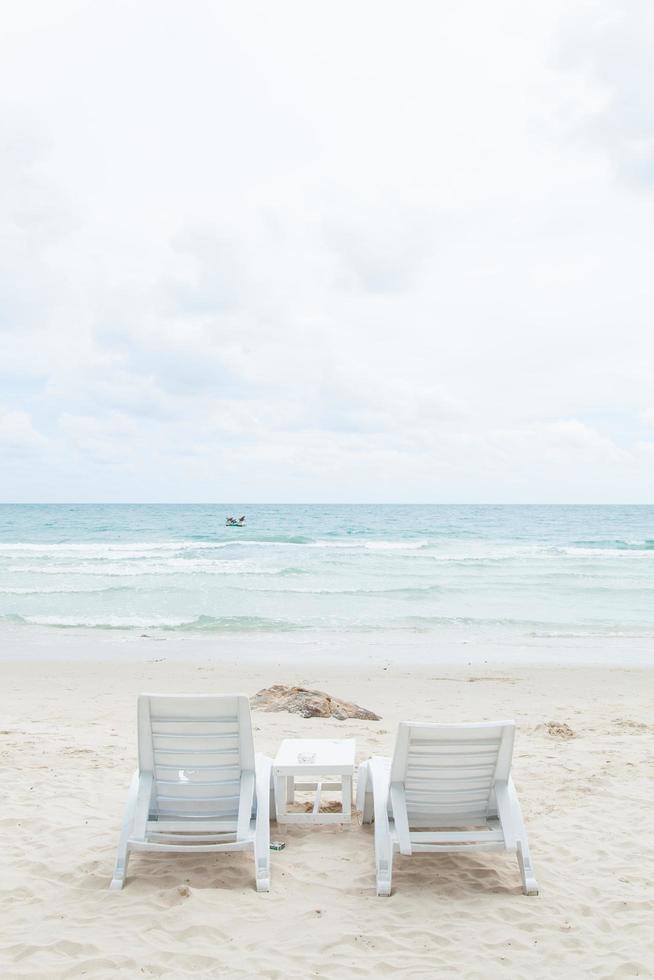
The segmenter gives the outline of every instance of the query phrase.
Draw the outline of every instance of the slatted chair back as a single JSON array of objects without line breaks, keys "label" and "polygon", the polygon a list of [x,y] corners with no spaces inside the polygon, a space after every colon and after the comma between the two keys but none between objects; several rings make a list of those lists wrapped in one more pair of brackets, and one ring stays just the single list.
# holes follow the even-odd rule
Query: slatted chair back
[{"label": "slatted chair back", "polygon": [[483,821],[496,812],[495,783],[509,780],[515,731],[514,721],[452,725],[400,723],[390,773],[390,790],[396,822],[403,823],[401,814],[406,813],[408,826],[457,826]]},{"label": "slatted chair back", "polygon": [[[217,820],[228,826],[237,823],[243,786],[242,777],[247,777],[247,791],[251,801],[254,784],[255,759],[249,701],[246,695],[220,696],[185,696],[141,695],[138,700],[139,754],[140,773],[152,773],[153,781],[149,819],[166,820],[192,819]],[[250,817],[249,811],[242,814],[242,822]]]}]

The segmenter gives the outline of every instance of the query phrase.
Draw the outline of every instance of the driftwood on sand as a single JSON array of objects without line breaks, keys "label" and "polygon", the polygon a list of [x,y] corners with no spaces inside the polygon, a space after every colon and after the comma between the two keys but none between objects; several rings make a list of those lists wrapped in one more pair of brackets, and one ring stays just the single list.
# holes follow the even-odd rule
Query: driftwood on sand
[{"label": "driftwood on sand", "polygon": [[298,714],[304,718],[317,717],[331,717],[341,720],[351,719],[372,720],[380,720],[380,716],[371,711],[352,703],[333,697],[325,692],[278,684],[258,692],[251,700],[252,707],[267,711],[287,711]]}]

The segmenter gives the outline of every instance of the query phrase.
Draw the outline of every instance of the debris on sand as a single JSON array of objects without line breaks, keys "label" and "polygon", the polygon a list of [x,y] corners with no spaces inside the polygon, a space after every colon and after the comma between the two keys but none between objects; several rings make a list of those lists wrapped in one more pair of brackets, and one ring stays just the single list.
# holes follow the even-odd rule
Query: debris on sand
[{"label": "debris on sand", "polygon": [[278,684],[258,692],[251,700],[252,707],[267,711],[286,711],[298,714],[303,718],[320,717],[332,717],[338,720],[356,719],[365,720],[380,720],[380,716],[369,710],[352,703],[334,697],[324,692],[297,687]]},{"label": "debris on sand", "polygon": [[571,739],[576,737],[576,733],[566,723],[550,721],[545,725],[547,732],[550,736],[566,740]]}]

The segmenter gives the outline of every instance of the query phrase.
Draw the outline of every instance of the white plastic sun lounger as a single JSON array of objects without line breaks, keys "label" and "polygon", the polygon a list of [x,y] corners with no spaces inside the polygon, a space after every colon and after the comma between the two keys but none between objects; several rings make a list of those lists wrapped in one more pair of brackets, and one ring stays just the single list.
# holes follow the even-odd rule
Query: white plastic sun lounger
[{"label": "white plastic sun lounger", "polygon": [[409,856],[416,852],[443,852],[499,849],[516,853],[522,878],[523,892],[528,895],[538,894],[538,888],[531,862],[526,831],[511,775],[515,725],[513,721],[461,725],[400,723],[392,759],[374,757],[361,765],[358,772],[357,809],[363,814],[363,823],[375,822],[376,894],[387,897],[391,892],[393,851]]},{"label": "white plastic sun lounger", "polygon": [[260,755],[255,756],[249,702],[246,695],[212,696],[172,696],[143,694],[138,699],[138,767],[131,784],[110,889],[122,889],[131,851],[208,852],[249,849],[254,852],[257,891],[268,891],[270,886],[269,839],[271,759]]}]

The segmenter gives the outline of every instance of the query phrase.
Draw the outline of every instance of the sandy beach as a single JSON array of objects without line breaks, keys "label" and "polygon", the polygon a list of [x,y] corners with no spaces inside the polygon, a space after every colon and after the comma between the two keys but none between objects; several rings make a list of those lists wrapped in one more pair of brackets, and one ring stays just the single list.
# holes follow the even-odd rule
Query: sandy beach
[{"label": "sandy beach", "polygon": [[[131,977],[412,977],[611,978],[654,975],[652,929],[654,863],[645,830],[651,823],[653,670],[639,666],[550,666],[486,663],[484,650],[466,651],[467,661],[434,656],[433,662],[400,663],[360,656],[347,663],[319,649],[303,659],[263,658],[254,646],[251,659],[230,657],[193,638],[166,643],[143,637],[129,640],[129,659],[119,633],[96,644],[83,634],[58,636],[45,660],[45,642],[23,649],[5,645],[2,665],[3,880],[0,889],[0,973],[6,978]],[[280,682],[317,687],[369,707],[383,716],[380,722],[303,719],[293,715],[252,712],[257,749],[273,755],[283,736],[356,737],[358,760],[390,752],[399,719],[465,721],[515,717],[519,727],[514,769],[542,894],[536,898],[523,897],[515,859],[502,853],[397,858],[391,899],[375,897],[371,828],[272,828],[287,848],[272,855],[272,891],[264,896],[254,891],[251,861],[246,855],[133,856],[125,891],[113,894],[108,887],[126,792],[136,755],[135,704],[138,692],[247,692]]]}]

